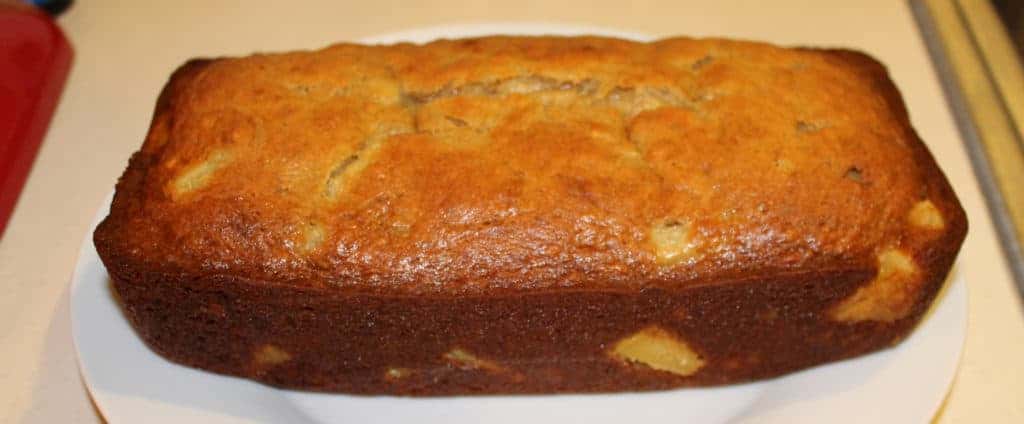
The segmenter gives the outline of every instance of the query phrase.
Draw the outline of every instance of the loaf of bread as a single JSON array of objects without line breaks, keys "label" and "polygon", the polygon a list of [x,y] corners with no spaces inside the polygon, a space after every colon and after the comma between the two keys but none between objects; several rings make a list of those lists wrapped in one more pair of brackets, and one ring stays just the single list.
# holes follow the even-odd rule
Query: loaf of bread
[{"label": "loaf of bread", "polygon": [[646,43],[594,37],[491,37],[381,46],[338,44],[318,51],[190,61],[174,73],[159,99],[149,134],[118,183],[110,213],[93,237],[127,318],[152,350],[177,363],[284,387],[365,394],[441,395],[491,393],[605,392],[722,384],[769,377],[895,345],[913,329],[942,285],[967,231],[966,217],[944,175],[912,128],[900,96],[882,65],[864,54],[843,50],[792,48],[728,40],[675,38]]}]

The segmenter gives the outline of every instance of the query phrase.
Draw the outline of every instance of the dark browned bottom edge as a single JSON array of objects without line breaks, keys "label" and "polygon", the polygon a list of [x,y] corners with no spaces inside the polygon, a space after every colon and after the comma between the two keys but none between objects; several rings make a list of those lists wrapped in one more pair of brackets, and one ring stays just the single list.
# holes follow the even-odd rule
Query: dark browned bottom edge
[{"label": "dark browned bottom edge", "polygon": [[[845,298],[872,275],[865,272],[845,272],[687,288],[675,291],[657,290],[623,293],[588,291],[557,291],[497,297],[386,297],[274,286],[230,278],[196,279],[163,275],[112,276],[113,286],[132,325],[151,348],[174,362],[215,372],[249,378],[277,387],[361,394],[433,395],[634,391],[725,384],[775,376],[814,365],[867,353],[897,343],[913,328],[941,285],[941,280],[928,284],[909,317],[893,322],[836,323],[828,318],[828,308]],[[706,365],[686,377],[615,359],[608,353],[619,340],[653,324],[676,335],[698,353]],[[490,366],[474,367],[452,361],[446,354],[457,348],[489,362]]]}]

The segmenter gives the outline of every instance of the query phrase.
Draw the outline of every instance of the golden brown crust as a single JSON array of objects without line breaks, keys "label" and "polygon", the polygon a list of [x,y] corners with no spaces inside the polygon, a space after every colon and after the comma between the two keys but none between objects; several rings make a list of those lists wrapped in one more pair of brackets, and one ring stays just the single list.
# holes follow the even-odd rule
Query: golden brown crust
[{"label": "golden brown crust", "polygon": [[[175,73],[158,102],[152,129],[118,185],[110,216],[98,228],[94,240],[133,322],[150,345],[176,361],[288,386],[367,393],[419,393],[597,391],[721,383],[771,375],[884,347],[907,333],[939,290],[966,232],[966,218],[947,181],[911,127],[902,101],[882,65],[860,52],[782,48],[760,43],[676,38],[645,44],[605,38],[491,37],[388,46],[336,45],[320,51],[189,62]],[[645,350],[635,362],[608,353],[611,346],[645,328],[673,339]],[[696,350],[701,368],[686,376],[656,370],[692,367],[650,365],[681,348]],[[327,347],[347,343],[359,360]],[[388,323],[366,333],[377,314]],[[200,349],[196,333],[216,338]],[[221,319],[202,318],[211,307]]]}]

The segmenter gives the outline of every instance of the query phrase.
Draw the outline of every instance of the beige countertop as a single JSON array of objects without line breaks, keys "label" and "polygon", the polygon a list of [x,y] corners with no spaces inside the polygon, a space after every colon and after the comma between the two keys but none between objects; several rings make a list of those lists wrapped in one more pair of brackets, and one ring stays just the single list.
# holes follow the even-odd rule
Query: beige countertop
[{"label": "beige countertop", "polygon": [[41,423],[92,422],[100,420],[79,377],[70,330],[68,282],[82,238],[89,233],[91,219],[145,133],[156,95],[171,71],[189,57],[244,54],[249,52],[310,48],[382,33],[438,24],[504,21],[541,21],[593,25],[660,36],[675,34],[753,38],[787,44],[809,44],[852,47],[865,50],[887,64],[910,107],[913,122],[951,180],[969,215],[971,231],[960,255],[958,269],[969,285],[969,318],[966,345],[956,380],[937,422],[1024,422],[1024,314],[956,127],[940,91],[940,85],[907,5],[899,1],[821,2],[788,0],[765,3],[736,1],[701,4],[672,1],[563,2],[522,0],[504,2],[436,1],[429,5],[379,0],[362,4],[322,1],[297,6],[290,1],[232,2],[189,1],[153,3],[96,0],[79,2],[59,21],[76,49],[75,62],[63,98],[8,229],[0,244],[0,279],[6,290],[0,298],[0,342],[6,365],[0,371],[0,415],[5,421]]}]

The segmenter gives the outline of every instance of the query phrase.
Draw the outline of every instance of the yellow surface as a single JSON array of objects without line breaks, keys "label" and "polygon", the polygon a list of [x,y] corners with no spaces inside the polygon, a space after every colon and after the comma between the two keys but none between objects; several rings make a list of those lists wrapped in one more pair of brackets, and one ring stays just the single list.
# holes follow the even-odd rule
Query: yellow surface
[{"label": "yellow surface", "polygon": [[552,21],[603,26],[653,34],[723,35],[795,44],[839,45],[863,48],[888,64],[911,107],[912,120],[950,178],[969,215],[972,226],[957,267],[970,285],[970,310],[966,348],[957,379],[938,422],[945,423],[976,422],[1024,422],[1024,318],[1014,286],[1008,275],[984,203],[908,7],[903,2],[886,0],[827,3],[818,1],[718,2],[702,5],[677,2],[561,2],[522,0],[500,3],[440,1],[420,4],[398,4],[381,0],[359,5],[326,0],[300,6],[286,1],[217,3],[199,0],[161,3],[97,0],[76,3],[61,22],[76,48],[76,62],[63,99],[9,229],[0,244],[0,277],[6,293],[0,297],[0,341],[6,365],[0,371],[0,421],[39,423],[92,422],[98,420],[78,376],[71,340],[67,285],[78,248],[95,211],[145,134],[155,98],[170,71],[189,57],[200,55],[230,55],[321,46],[334,41],[429,25],[502,20]]},{"label": "yellow surface", "polygon": [[1004,105],[1008,112],[1018,124],[1016,130],[1020,136],[1024,136],[1024,128],[1018,126],[1024,122],[1024,74],[1022,66],[1021,57],[1017,55],[1009,35],[1003,27],[994,8],[990,6],[990,0],[956,0],[960,7],[962,18],[974,35],[977,45],[982,48],[980,52],[989,66],[993,82],[1003,95]]},{"label": "yellow surface", "polygon": [[979,1],[965,0],[957,2],[949,0],[927,1],[937,31],[941,36],[949,63],[956,76],[956,82],[963,93],[968,113],[975,122],[980,143],[984,149],[997,185],[1002,194],[1007,214],[1014,223],[1017,240],[1024,241],[1024,183],[1024,151],[1018,142],[1019,128],[1015,126],[1012,106],[1021,107],[1024,99],[1019,63],[1007,38],[999,38],[998,30],[983,30],[999,24],[990,7]]},{"label": "yellow surface", "polygon": [[[992,174],[1001,192],[1008,216],[1014,221],[1018,241],[1024,241],[1024,170],[1024,152],[1018,142],[1022,136],[1019,125],[1024,122],[1024,78],[1020,62],[992,7],[985,0],[927,0],[927,4],[936,29],[942,40],[943,48],[965,101],[965,106],[975,124],[980,142],[992,167]],[[990,297],[997,293],[981,289],[975,284],[972,289],[972,311],[967,343],[957,385],[938,415],[937,421],[959,422],[971,419],[978,422],[1019,422],[1024,416],[1024,406],[1020,401],[1024,386],[1020,379],[1024,374],[1024,367],[1018,362],[1024,342],[1019,336],[1022,320],[1019,310],[983,311],[978,310],[998,301]],[[987,384],[985,389],[975,390],[993,396],[996,404],[1003,400],[1007,408],[1005,414],[977,415],[986,414],[984,398],[975,398],[975,393],[962,394],[965,376],[978,379],[980,385],[986,381],[1002,382],[1006,385]],[[993,332],[1000,326],[1018,335],[998,341],[985,337],[1000,337]],[[1006,364],[1007,375],[1002,375],[989,364]],[[979,315],[988,318],[986,327],[981,329],[977,323]],[[958,403],[959,398],[978,399],[971,403]],[[1009,297],[1019,301],[1011,288]],[[986,420],[977,420],[976,416],[987,416]],[[982,359],[992,362],[983,365]]]}]

